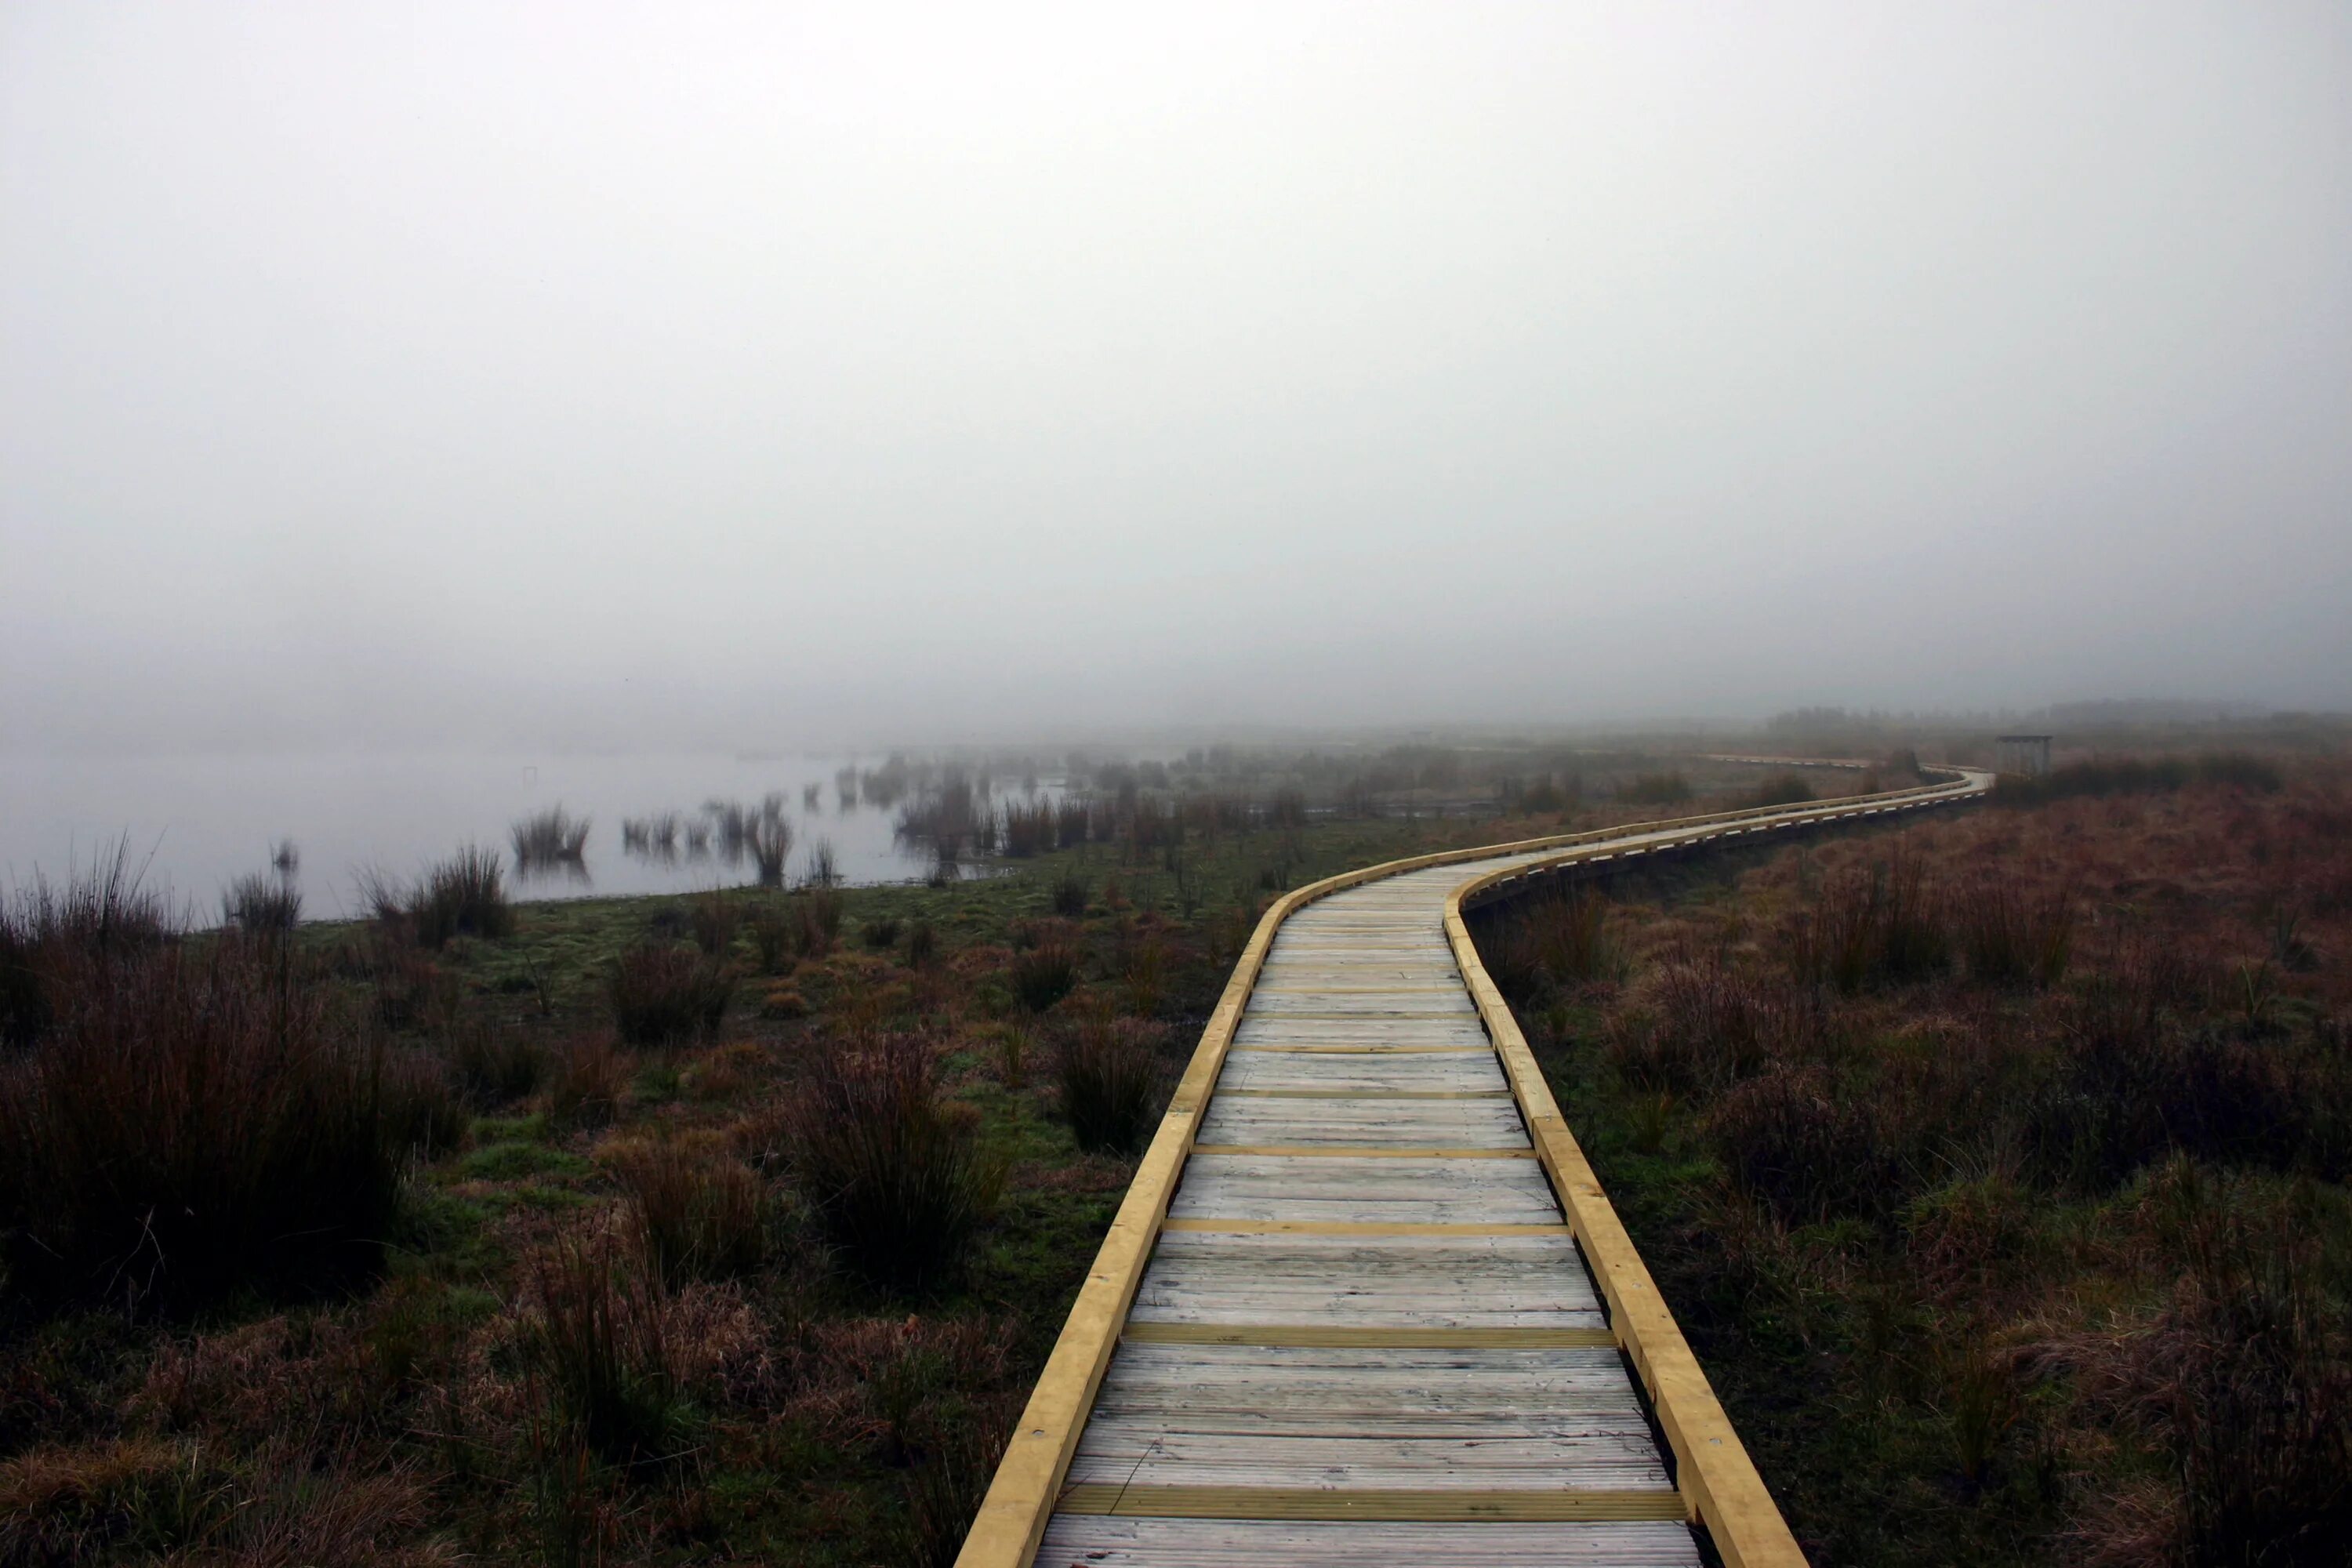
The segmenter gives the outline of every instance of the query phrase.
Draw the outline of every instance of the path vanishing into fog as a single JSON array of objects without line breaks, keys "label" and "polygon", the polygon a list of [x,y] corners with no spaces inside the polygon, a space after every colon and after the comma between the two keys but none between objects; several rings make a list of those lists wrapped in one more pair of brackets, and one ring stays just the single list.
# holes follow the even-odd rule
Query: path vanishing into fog
[{"label": "path vanishing into fog", "polygon": [[1394,862],[1318,882],[1278,901],[1244,952],[1088,1276],[959,1559],[960,1568],[1234,1568],[1273,1563],[1472,1568],[1534,1564],[1699,1565],[1703,1534],[1730,1568],[1780,1568],[1804,1560],[1566,1126],[1525,1041],[1470,943],[1461,910],[1534,877],[1870,821],[1979,797],[1991,775],[1970,771],[1912,792],[1699,817]]}]

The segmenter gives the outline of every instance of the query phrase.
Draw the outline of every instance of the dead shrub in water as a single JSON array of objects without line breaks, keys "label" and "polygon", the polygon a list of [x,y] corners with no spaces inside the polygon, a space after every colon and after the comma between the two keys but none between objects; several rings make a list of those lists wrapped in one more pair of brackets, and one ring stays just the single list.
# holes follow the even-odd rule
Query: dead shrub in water
[{"label": "dead shrub in water", "polygon": [[734,978],[721,966],[700,955],[667,942],[649,942],[630,947],[619,956],[608,987],[615,1025],[623,1039],[634,1045],[667,1045],[706,1035],[719,1027],[733,993]]},{"label": "dead shrub in water", "polygon": [[1164,1096],[1165,1072],[1156,1049],[1158,1031],[1098,1012],[1087,1016],[1063,1042],[1055,1064],[1060,1107],[1082,1151],[1133,1153],[1148,1141]]},{"label": "dead shrub in water", "polygon": [[1899,1166],[1870,1100],[1841,1094],[1825,1073],[1816,1068],[1777,1067],[1726,1093],[1706,1121],[1709,1141],[1737,1184],[1790,1223],[1805,1223],[1843,1215],[1870,1215],[1900,1199]]},{"label": "dead shrub in water", "polygon": [[756,1174],[712,1138],[667,1137],[624,1142],[604,1151],[604,1156],[628,1195],[629,1207],[649,1263],[668,1288],[677,1289],[694,1279],[719,1279],[746,1273],[759,1265],[765,1252],[764,1191]]},{"label": "dead shrub in water", "polygon": [[584,860],[584,845],[590,830],[590,818],[572,818],[561,805],[514,822],[509,832],[518,868],[526,872],[541,867],[566,864],[578,865]]},{"label": "dead shrub in water", "polygon": [[0,1075],[0,1238],[13,1289],[38,1298],[191,1304],[238,1287],[307,1288],[360,1276],[374,1268],[395,1209],[407,1136],[447,1128],[447,1117],[413,1101],[425,1088],[337,1027],[314,989],[289,984],[282,967],[233,943],[200,953],[168,947],[101,976],[63,1005],[50,1037]]},{"label": "dead shrub in water", "polygon": [[1069,994],[1078,980],[1078,960],[1075,949],[1063,942],[1049,940],[1016,956],[1008,973],[1013,994],[1023,1006],[1033,1012],[1045,1012]]},{"label": "dead shrub in water", "polygon": [[1003,1173],[980,1150],[976,1115],[970,1107],[941,1100],[935,1054],[921,1037],[889,1034],[859,1049],[835,1042],[818,1055],[791,1110],[792,1160],[798,1184],[833,1246],[854,1269],[886,1286],[915,1290],[951,1274],[1002,1190]]},{"label": "dead shrub in water", "polygon": [[745,840],[746,847],[755,865],[758,881],[761,887],[779,888],[783,884],[785,868],[793,841],[793,832],[789,823],[779,816],[763,816],[752,824]]}]

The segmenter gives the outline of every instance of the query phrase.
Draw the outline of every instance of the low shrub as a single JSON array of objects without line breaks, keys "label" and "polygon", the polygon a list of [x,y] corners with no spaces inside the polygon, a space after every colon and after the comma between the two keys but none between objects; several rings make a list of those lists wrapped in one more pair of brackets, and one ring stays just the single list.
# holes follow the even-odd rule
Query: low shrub
[{"label": "low shrub", "polygon": [[887,950],[895,946],[902,927],[902,921],[897,917],[878,917],[865,922],[861,929],[861,939],[865,946],[873,950]]},{"label": "low shrub", "polygon": [[936,929],[928,918],[915,920],[909,930],[906,960],[911,967],[920,968],[929,964],[936,956],[938,942]]},{"label": "low shrub", "polygon": [[791,1159],[796,1180],[827,1238],[848,1266],[879,1284],[901,1289],[921,1289],[951,1275],[996,1202],[1004,1173],[981,1151],[976,1116],[970,1107],[941,1100],[935,1053],[919,1037],[889,1034],[859,1050],[837,1043],[816,1057],[789,1112]]},{"label": "low shrub", "polygon": [[1816,798],[1812,788],[1802,775],[1794,772],[1783,772],[1768,776],[1759,783],[1752,802],[1760,808],[1805,804]]},{"label": "low shrub", "polygon": [[621,952],[609,983],[609,995],[616,1028],[624,1041],[641,1046],[667,1045],[706,1035],[719,1027],[733,992],[734,981],[726,969],[703,956],[670,943],[646,942]]},{"label": "low shrub", "polygon": [[1050,897],[1051,907],[1056,915],[1068,919],[1078,919],[1085,915],[1089,897],[1089,887],[1085,878],[1074,868],[1065,870],[1052,884]]}]

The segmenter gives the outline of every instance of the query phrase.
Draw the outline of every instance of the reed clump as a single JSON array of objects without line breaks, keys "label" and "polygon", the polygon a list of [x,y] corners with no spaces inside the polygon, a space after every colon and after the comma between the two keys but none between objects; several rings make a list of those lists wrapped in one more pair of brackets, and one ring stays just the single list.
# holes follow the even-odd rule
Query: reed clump
[{"label": "reed clump", "polygon": [[412,1142],[454,1141],[446,1082],[350,1033],[312,987],[292,984],[285,963],[265,952],[226,942],[200,952],[172,944],[101,971],[86,971],[58,1007],[53,1026],[31,1052],[0,1068],[0,1244],[12,1289],[38,1300],[99,1301],[176,1310],[239,1289],[314,1289],[363,1276],[375,1267],[398,1207],[401,1174]]},{"label": "reed clump", "polygon": [[705,955],[669,942],[651,942],[635,945],[618,955],[607,987],[614,1025],[624,1041],[638,1046],[666,1046],[709,1035],[719,1026],[733,994],[735,981],[730,969]]},{"label": "reed clump", "polygon": [[602,1156],[622,1184],[646,1258],[667,1288],[676,1289],[695,1279],[721,1279],[747,1274],[759,1266],[767,1254],[765,1189],[757,1175],[714,1137],[667,1135],[621,1142],[604,1150]]},{"label": "reed clump", "polygon": [[862,1047],[835,1041],[818,1054],[789,1112],[791,1159],[796,1182],[836,1254],[854,1270],[887,1288],[919,1291],[951,1276],[995,1205],[1005,1173],[981,1148],[977,1118],[971,1108],[941,1096],[936,1051],[919,1036],[888,1033]]},{"label": "reed clump", "polygon": [[1079,978],[1079,959],[1076,951],[1066,942],[1051,939],[1016,955],[1008,973],[1013,991],[1022,1006],[1039,1014],[1052,1007],[1073,991]]},{"label": "reed clump", "polygon": [[432,867],[414,884],[407,884],[373,868],[359,873],[361,901],[382,928],[401,933],[427,949],[440,949],[458,936],[495,941],[513,934],[515,914],[506,889],[503,862],[493,851],[467,845],[446,860]]},{"label": "reed clump", "polygon": [[1165,1070],[1157,1047],[1160,1031],[1131,1020],[1115,1020],[1105,1011],[1087,1014],[1063,1040],[1055,1063],[1060,1108],[1082,1151],[1134,1153],[1148,1140],[1165,1094]]},{"label": "reed clump", "polygon": [[560,804],[513,823],[509,833],[518,868],[527,872],[541,868],[566,865],[577,866],[584,862],[584,847],[590,833],[591,818],[573,818]]}]

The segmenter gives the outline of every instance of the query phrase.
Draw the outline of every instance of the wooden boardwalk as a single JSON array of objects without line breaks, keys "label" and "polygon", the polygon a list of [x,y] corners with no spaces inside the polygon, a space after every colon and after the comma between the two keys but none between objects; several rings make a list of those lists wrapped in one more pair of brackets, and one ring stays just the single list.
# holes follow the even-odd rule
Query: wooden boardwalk
[{"label": "wooden boardwalk", "polygon": [[1244,957],[1039,1386],[962,1555],[964,1568],[1235,1567],[1244,1564],[1699,1564],[1698,1527],[1734,1568],[1802,1562],[1607,1205],[1461,927],[1462,898],[1532,869],[1945,802],[1982,787],[1976,776],[1897,800],[1702,819],[1334,879],[1278,905]]}]

